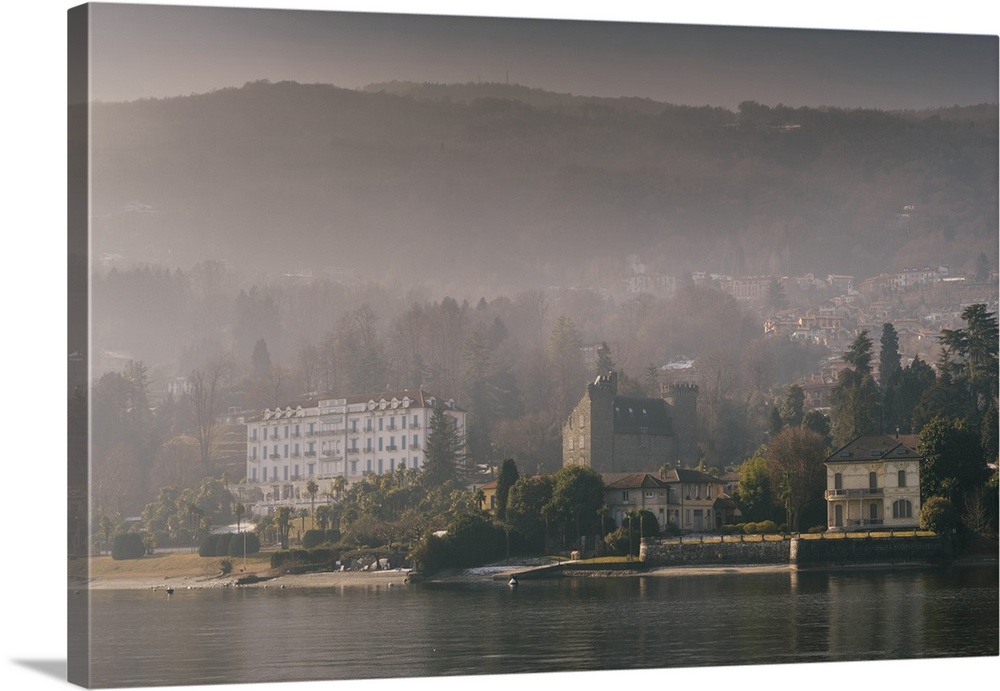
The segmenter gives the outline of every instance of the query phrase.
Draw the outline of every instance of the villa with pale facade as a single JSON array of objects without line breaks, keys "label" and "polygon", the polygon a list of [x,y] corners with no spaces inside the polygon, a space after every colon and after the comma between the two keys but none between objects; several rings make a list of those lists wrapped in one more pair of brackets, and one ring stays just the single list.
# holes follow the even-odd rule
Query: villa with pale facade
[{"label": "villa with pale facade", "polygon": [[915,435],[898,435],[877,434],[859,436],[827,458],[825,464],[827,471],[827,488],[825,493],[829,529],[855,530],[875,527],[896,528],[913,528],[919,526],[920,498],[920,456],[915,450],[918,441]]},{"label": "villa with pale facade", "polygon": [[276,504],[308,504],[316,499],[308,495],[306,488],[310,480],[317,484],[320,498],[368,475],[390,473],[406,468],[420,469],[423,465],[429,424],[435,408],[441,405],[462,439],[466,437],[466,413],[451,400],[443,401],[419,389],[349,397],[316,396],[264,411],[246,421],[246,482],[235,489],[241,501],[254,503],[256,513],[266,513]]}]

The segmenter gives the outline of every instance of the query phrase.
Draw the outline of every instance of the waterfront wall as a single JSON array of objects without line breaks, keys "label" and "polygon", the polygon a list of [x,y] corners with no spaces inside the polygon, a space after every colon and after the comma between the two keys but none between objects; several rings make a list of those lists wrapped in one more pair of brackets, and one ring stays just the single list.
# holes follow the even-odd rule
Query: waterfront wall
[{"label": "waterfront wall", "polygon": [[792,538],[780,540],[754,541],[721,541],[717,538],[670,540],[644,539],[640,551],[640,560],[647,567],[737,565],[766,565],[785,564],[800,568],[864,565],[919,564],[948,563],[952,556],[949,540],[945,537],[931,536],[894,536],[888,537],[808,539]]},{"label": "waterfront wall", "polygon": [[905,536],[907,537],[806,540],[790,539],[790,563],[800,568],[851,565],[931,564],[949,562],[952,557],[950,541],[945,536]]},{"label": "waterfront wall", "polygon": [[645,565],[654,567],[710,565],[755,565],[788,564],[790,560],[790,540],[749,541],[745,542],[731,541],[724,542],[710,538],[703,541],[689,538],[682,540],[672,540],[664,541],[643,539],[639,558]]}]

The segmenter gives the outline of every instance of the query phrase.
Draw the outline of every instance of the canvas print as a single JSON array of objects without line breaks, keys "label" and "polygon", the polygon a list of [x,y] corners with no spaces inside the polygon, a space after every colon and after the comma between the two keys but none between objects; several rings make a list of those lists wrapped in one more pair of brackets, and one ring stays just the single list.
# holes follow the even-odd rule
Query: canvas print
[{"label": "canvas print", "polygon": [[220,7],[93,3],[69,9],[68,677],[73,684],[98,688],[319,681],[416,680],[542,673],[688,669],[787,664],[997,657],[998,235],[998,36]]}]

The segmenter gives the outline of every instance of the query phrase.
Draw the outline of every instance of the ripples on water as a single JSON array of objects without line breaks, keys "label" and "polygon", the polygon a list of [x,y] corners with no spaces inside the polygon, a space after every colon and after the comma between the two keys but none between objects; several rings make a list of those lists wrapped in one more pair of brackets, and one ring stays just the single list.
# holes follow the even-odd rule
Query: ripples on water
[{"label": "ripples on water", "polygon": [[935,569],[746,573],[525,581],[513,590],[501,581],[312,589],[239,589],[179,591],[169,598],[161,591],[96,591],[92,593],[93,686],[177,685],[567,671],[997,655],[998,626],[997,567]]}]

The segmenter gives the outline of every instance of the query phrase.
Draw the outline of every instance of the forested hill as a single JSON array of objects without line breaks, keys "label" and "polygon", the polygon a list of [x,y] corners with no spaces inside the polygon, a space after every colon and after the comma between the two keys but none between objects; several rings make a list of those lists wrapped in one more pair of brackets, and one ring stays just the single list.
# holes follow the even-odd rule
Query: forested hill
[{"label": "forested hill", "polygon": [[349,268],[375,279],[425,279],[440,276],[498,287],[584,282],[600,273],[603,262],[637,252],[662,271],[710,270],[736,274],[813,271],[865,275],[910,265],[946,264],[959,271],[983,251],[995,256],[997,225],[997,106],[916,113],[774,107],[748,102],[737,109],[679,107],[643,99],[587,98],[504,84],[426,85],[391,83],[354,91],[327,85],[257,82],[236,88],[176,98],[93,104],[94,252],[185,267],[208,257],[271,270]]}]

